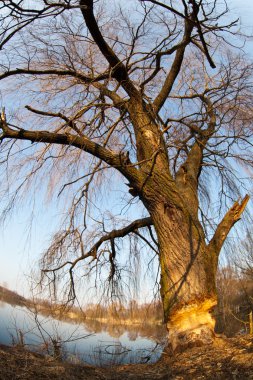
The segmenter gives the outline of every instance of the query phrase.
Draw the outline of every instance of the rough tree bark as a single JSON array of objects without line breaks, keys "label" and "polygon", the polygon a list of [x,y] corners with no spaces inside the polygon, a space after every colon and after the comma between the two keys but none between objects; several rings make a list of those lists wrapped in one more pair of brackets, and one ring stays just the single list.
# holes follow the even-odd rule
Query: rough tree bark
[{"label": "rough tree bark", "polygon": [[161,297],[163,302],[165,322],[169,333],[169,342],[174,350],[180,350],[190,346],[195,345],[211,343],[215,337],[214,332],[215,322],[212,312],[217,303],[216,282],[216,275],[220,250],[227,235],[234,224],[240,217],[248,201],[247,195],[241,203],[236,203],[228,212],[216,230],[213,240],[207,245],[204,232],[198,221],[194,219],[183,201],[178,205],[169,206],[162,203],[156,205],[152,215],[159,242],[161,274]]}]

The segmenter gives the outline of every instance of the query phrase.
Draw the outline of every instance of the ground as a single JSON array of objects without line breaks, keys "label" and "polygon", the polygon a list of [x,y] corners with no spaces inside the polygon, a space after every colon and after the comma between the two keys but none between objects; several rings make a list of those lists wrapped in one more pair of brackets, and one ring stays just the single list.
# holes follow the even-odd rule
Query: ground
[{"label": "ground", "polygon": [[183,353],[179,353],[173,356],[168,352],[164,352],[161,359],[155,364],[128,365],[106,368],[96,368],[91,366],[77,365],[59,362],[50,358],[46,358],[17,347],[12,347],[0,346],[0,380],[35,380],[47,379],[82,380],[110,379],[115,380],[141,379],[144,380],[183,380],[214,379],[227,380],[225,379],[238,380],[253,379],[253,336],[239,336],[234,338],[217,337],[213,345],[189,349]]}]

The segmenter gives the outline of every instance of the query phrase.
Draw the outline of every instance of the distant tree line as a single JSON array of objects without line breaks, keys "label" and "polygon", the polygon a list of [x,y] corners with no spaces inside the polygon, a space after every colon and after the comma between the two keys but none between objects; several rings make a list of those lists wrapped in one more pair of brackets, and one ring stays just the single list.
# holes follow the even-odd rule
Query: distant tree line
[{"label": "distant tree line", "polygon": [[128,301],[128,304],[124,304],[120,302],[115,302],[108,305],[96,304],[90,304],[85,307],[84,312],[87,318],[95,318],[113,320],[131,321],[140,320],[144,322],[153,321],[162,321],[163,316],[163,312],[162,305],[160,300],[148,303],[138,303],[135,299]]},{"label": "distant tree line", "polygon": [[6,288],[2,286],[0,286],[0,301],[6,302],[13,305],[17,305],[24,306],[26,303],[26,299],[15,292],[11,291]]},{"label": "distant tree line", "polygon": [[218,297],[219,300],[217,309],[216,326],[216,330],[223,333],[228,336],[232,336],[238,332],[245,333],[249,332],[249,315],[253,310],[253,280],[252,271],[241,271],[238,267],[228,266],[219,270],[217,282],[218,292],[219,296]]}]

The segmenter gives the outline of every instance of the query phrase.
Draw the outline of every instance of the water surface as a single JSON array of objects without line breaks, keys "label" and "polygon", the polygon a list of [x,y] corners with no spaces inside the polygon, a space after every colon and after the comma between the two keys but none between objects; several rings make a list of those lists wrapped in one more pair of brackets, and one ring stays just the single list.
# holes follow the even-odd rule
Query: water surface
[{"label": "water surface", "polygon": [[24,344],[29,349],[46,354],[57,354],[61,355],[63,359],[73,362],[83,361],[90,364],[102,366],[115,364],[155,362],[160,357],[163,347],[162,343],[163,329],[157,326],[128,326],[105,324],[101,324],[94,320],[87,321],[81,324],[75,324],[61,321],[40,315],[36,315],[24,307],[14,306],[0,301],[0,343],[10,345],[20,343]]}]

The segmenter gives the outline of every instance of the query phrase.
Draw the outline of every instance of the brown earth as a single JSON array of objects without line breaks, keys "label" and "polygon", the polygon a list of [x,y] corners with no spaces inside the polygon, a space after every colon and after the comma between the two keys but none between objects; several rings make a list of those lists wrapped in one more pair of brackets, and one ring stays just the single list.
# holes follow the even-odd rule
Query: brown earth
[{"label": "brown earth", "polygon": [[240,336],[228,339],[223,337],[217,338],[214,344],[208,346],[189,349],[183,353],[172,356],[169,352],[164,352],[161,359],[155,364],[125,365],[107,368],[97,368],[85,365],[76,365],[59,362],[50,358],[46,358],[17,347],[12,347],[0,346],[0,380],[14,380],[18,379],[35,380],[48,379],[81,380],[111,379],[126,380],[131,379],[154,380],[158,379],[163,380],[183,380],[214,379],[227,380],[225,379],[238,380],[253,379],[253,336]]}]

